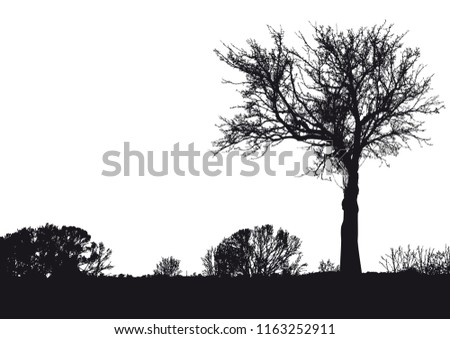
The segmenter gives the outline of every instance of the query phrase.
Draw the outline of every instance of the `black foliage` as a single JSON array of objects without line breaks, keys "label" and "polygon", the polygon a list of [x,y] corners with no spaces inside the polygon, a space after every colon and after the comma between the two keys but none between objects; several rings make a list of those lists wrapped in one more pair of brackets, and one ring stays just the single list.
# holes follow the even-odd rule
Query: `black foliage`
[{"label": "black foliage", "polygon": [[275,233],[272,225],[266,225],[252,229],[241,229],[222,241],[217,247],[210,249],[202,260],[205,270],[202,272],[206,275],[215,275],[223,277],[230,276],[258,276],[287,275],[298,275],[306,267],[306,263],[300,264],[302,253],[300,250],[301,243],[300,239],[284,230],[280,229]]},{"label": "black foliage", "polygon": [[0,238],[0,275],[8,277],[41,277],[74,276],[82,274],[97,276],[101,275],[104,271],[113,268],[110,262],[111,250],[106,248],[103,243],[98,244],[91,241],[91,237],[85,230],[72,226],[64,226],[60,227],[50,224],[36,228],[24,228]]},{"label": "black foliage", "polygon": [[327,272],[339,272],[340,270],[340,266],[338,265],[336,266],[329,258],[326,262],[323,260],[321,260],[319,264],[318,271],[322,273]]},{"label": "black foliage", "polygon": [[180,260],[176,259],[171,256],[166,258],[162,258],[160,262],[157,265],[155,270],[154,271],[154,275],[172,277],[181,275],[180,262]]},{"label": "black foliage", "polygon": [[444,109],[444,104],[432,91],[431,82],[432,76],[425,74],[425,66],[420,63],[420,49],[404,46],[404,34],[395,34],[392,25],[385,24],[344,30],[329,26],[313,25],[312,39],[307,39],[302,33],[298,33],[298,47],[294,48],[287,45],[284,31],[268,28],[273,41],[272,47],[267,48],[250,38],[246,47],[238,47],[233,44],[225,44],[222,50],[215,51],[220,60],[241,73],[243,80],[224,82],[236,85],[242,97],[241,104],[234,107],[239,111],[232,118],[222,117],[219,126],[222,136],[213,143],[216,153],[235,149],[245,151],[244,155],[262,152],[286,140],[294,140],[300,142],[316,155],[314,163],[307,173],[321,177],[325,173],[331,171],[342,175],[342,187],[344,195],[342,207],[344,213],[341,229],[341,248],[340,271],[347,274],[358,274],[362,273],[358,242],[358,220],[359,168],[368,157],[385,163],[388,156],[396,156],[402,148],[410,148],[411,142],[415,141],[422,145],[429,144],[429,138],[424,135],[424,117],[436,114]]}]

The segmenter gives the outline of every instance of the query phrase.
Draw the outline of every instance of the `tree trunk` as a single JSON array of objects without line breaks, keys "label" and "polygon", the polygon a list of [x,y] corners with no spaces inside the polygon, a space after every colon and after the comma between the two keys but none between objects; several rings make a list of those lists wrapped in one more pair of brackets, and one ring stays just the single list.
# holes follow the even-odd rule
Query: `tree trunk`
[{"label": "tree trunk", "polygon": [[343,222],[341,228],[341,246],[340,271],[346,274],[361,274],[361,267],[358,244],[358,212],[359,210],[357,200],[359,191],[358,182],[358,166],[354,166],[354,168],[348,170],[348,174],[347,183],[344,189],[344,197],[342,202],[343,216]]}]

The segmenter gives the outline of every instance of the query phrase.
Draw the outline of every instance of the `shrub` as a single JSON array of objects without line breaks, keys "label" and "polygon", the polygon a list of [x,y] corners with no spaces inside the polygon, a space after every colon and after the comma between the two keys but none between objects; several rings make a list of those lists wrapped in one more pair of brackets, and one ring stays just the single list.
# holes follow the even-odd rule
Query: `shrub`
[{"label": "shrub", "polygon": [[156,268],[154,271],[154,275],[172,277],[177,276],[181,274],[180,265],[180,260],[176,259],[171,256],[167,258],[162,258],[162,260],[158,263]]},{"label": "shrub", "polygon": [[320,261],[318,269],[320,273],[327,272],[337,272],[340,270],[340,266],[338,264],[337,267],[334,263],[333,264],[329,258],[326,262],[323,260]]},{"label": "shrub", "polygon": [[400,245],[397,249],[391,248],[390,253],[381,257],[380,263],[388,273],[395,273],[407,271],[416,271],[420,273],[429,275],[448,274],[450,273],[450,247],[446,245],[445,246],[443,251],[437,251],[431,248],[425,249],[419,246],[415,249],[413,249],[408,245],[406,249],[403,249]]},{"label": "shrub", "polygon": [[286,231],[280,229],[275,233],[272,225],[265,225],[252,229],[241,229],[222,241],[216,248],[211,248],[202,259],[203,264],[205,268],[203,274],[207,275],[228,276],[268,276],[280,274],[283,275],[299,275],[308,264],[300,263],[303,254],[300,250],[301,242],[298,237],[291,235]]}]

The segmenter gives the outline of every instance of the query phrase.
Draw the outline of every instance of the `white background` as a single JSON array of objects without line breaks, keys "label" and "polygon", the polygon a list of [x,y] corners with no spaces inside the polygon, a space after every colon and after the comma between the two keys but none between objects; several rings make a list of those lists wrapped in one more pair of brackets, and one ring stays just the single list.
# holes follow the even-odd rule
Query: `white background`
[{"label": "white background", "polygon": [[[287,324],[305,324],[326,324],[327,331],[332,323],[335,335],[326,335],[320,334],[302,336],[308,338],[331,338],[335,339],[348,338],[359,338],[363,337],[368,339],[391,338],[431,338],[435,339],[448,338],[448,320],[429,319],[425,320],[345,320],[341,319],[337,320],[307,320],[284,319],[272,320],[238,319],[192,320],[183,319],[177,320],[88,320],[44,320],[1,320],[2,329],[11,339],[22,338],[59,338],[63,337],[69,339],[89,336],[89,338],[152,337],[166,338],[173,337],[184,337],[185,335],[152,335],[148,336],[132,335],[116,335],[114,328],[125,326],[150,327],[154,325],[162,327],[175,325],[181,327],[190,326],[209,327],[215,324],[221,328],[226,327],[246,326],[247,335],[186,335],[188,337],[206,338],[210,337],[247,338],[290,338],[295,336],[289,335],[260,335],[254,333],[258,331],[258,324],[262,324],[263,332],[267,323],[272,329],[274,325]],[[23,326],[24,322],[28,326]]]},{"label": "white background", "polygon": [[[0,6],[0,234],[4,234],[28,226],[36,227],[48,223],[77,226],[87,230],[95,241],[102,241],[113,250],[113,273],[150,274],[161,257],[171,255],[180,259],[182,271],[201,273],[201,259],[209,248],[239,229],[269,223],[287,230],[303,239],[304,258],[313,272],[321,259],[339,260],[342,191],[333,183],[310,178],[270,177],[263,174],[256,177],[224,176],[177,177],[173,173],[164,178],[131,176],[103,177],[102,154],[109,150],[123,151],[123,143],[128,140],[134,150],[158,152],[171,149],[177,141],[183,150],[192,141],[198,150],[206,151],[220,134],[215,125],[219,115],[230,117],[236,112],[228,108],[241,102],[233,86],[221,84],[221,79],[239,76],[218,60],[212,49],[221,47],[221,41],[244,46],[246,38],[254,38],[270,46],[266,25],[285,28],[288,42],[296,44],[295,32],[300,30],[310,37],[309,21],[341,28],[355,28],[388,22],[395,24],[395,33],[410,31],[404,42],[410,47],[420,46],[427,74],[435,73],[433,89],[448,105],[448,42],[449,22],[445,2],[269,1],[97,1],[3,1]],[[435,146],[402,151],[399,157],[388,159],[392,167],[379,167],[380,163],[367,161],[360,172],[360,251],[363,271],[381,271],[379,259],[390,247],[409,244],[443,248],[450,240],[447,193],[450,189],[447,133],[450,121],[445,109],[439,116],[432,116],[425,127]]]}]

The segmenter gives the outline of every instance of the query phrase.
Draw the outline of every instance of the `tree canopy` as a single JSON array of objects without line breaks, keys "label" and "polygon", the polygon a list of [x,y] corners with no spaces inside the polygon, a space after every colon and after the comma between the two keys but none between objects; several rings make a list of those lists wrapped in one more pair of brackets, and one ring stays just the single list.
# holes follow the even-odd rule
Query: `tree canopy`
[{"label": "tree canopy", "polygon": [[110,261],[111,250],[106,248],[103,243],[98,244],[91,241],[91,237],[85,230],[72,226],[58,227],[50,223],[44,226],[36,228],[24,228],[0,238],[0,275],[12,277],[30,277],[70,276],[81,273],[97,276],[112,268]]},{"label": "tree canopy", "polygon": [[[420,52],[419,48],[403,47],[404,34],[397,35],[392,32],[393,25],[383,25],[355,30],[340,31],[331,27],[313,25],[313,44],[299,31],[301,49],[285,46],[285,32],[268,28],[274,44],[271,49],[266,49],[253,39],[248,40],[248,48],[239,48],[233,45],[225,45],[225,52],[215,50],[219,58],[233,68],[245,74],[245,81],[239,82],[226,81],[240,86],[244,103],[235,107],[243,111],[230,119],[222,117],[221,130],[224,136],[213,144],[219,149],[240,148],[250,153],[286,139],[292,139],[309,144],[314,151],[325,145],[332,145],[334,152],[329,155],[338,169],[347,168],[351,162],[367,157],[382,159],[387,155],[397,155],[401,147],[407,147],[410,139],[425,143],[429,140],[422,135],[424,122],[418,116],[438,113],[443,107],[437,96],[429,95],[432,76],[423,75],[425,66],[418,63]],[[343,150],[349,155],[343,157]]]}]

